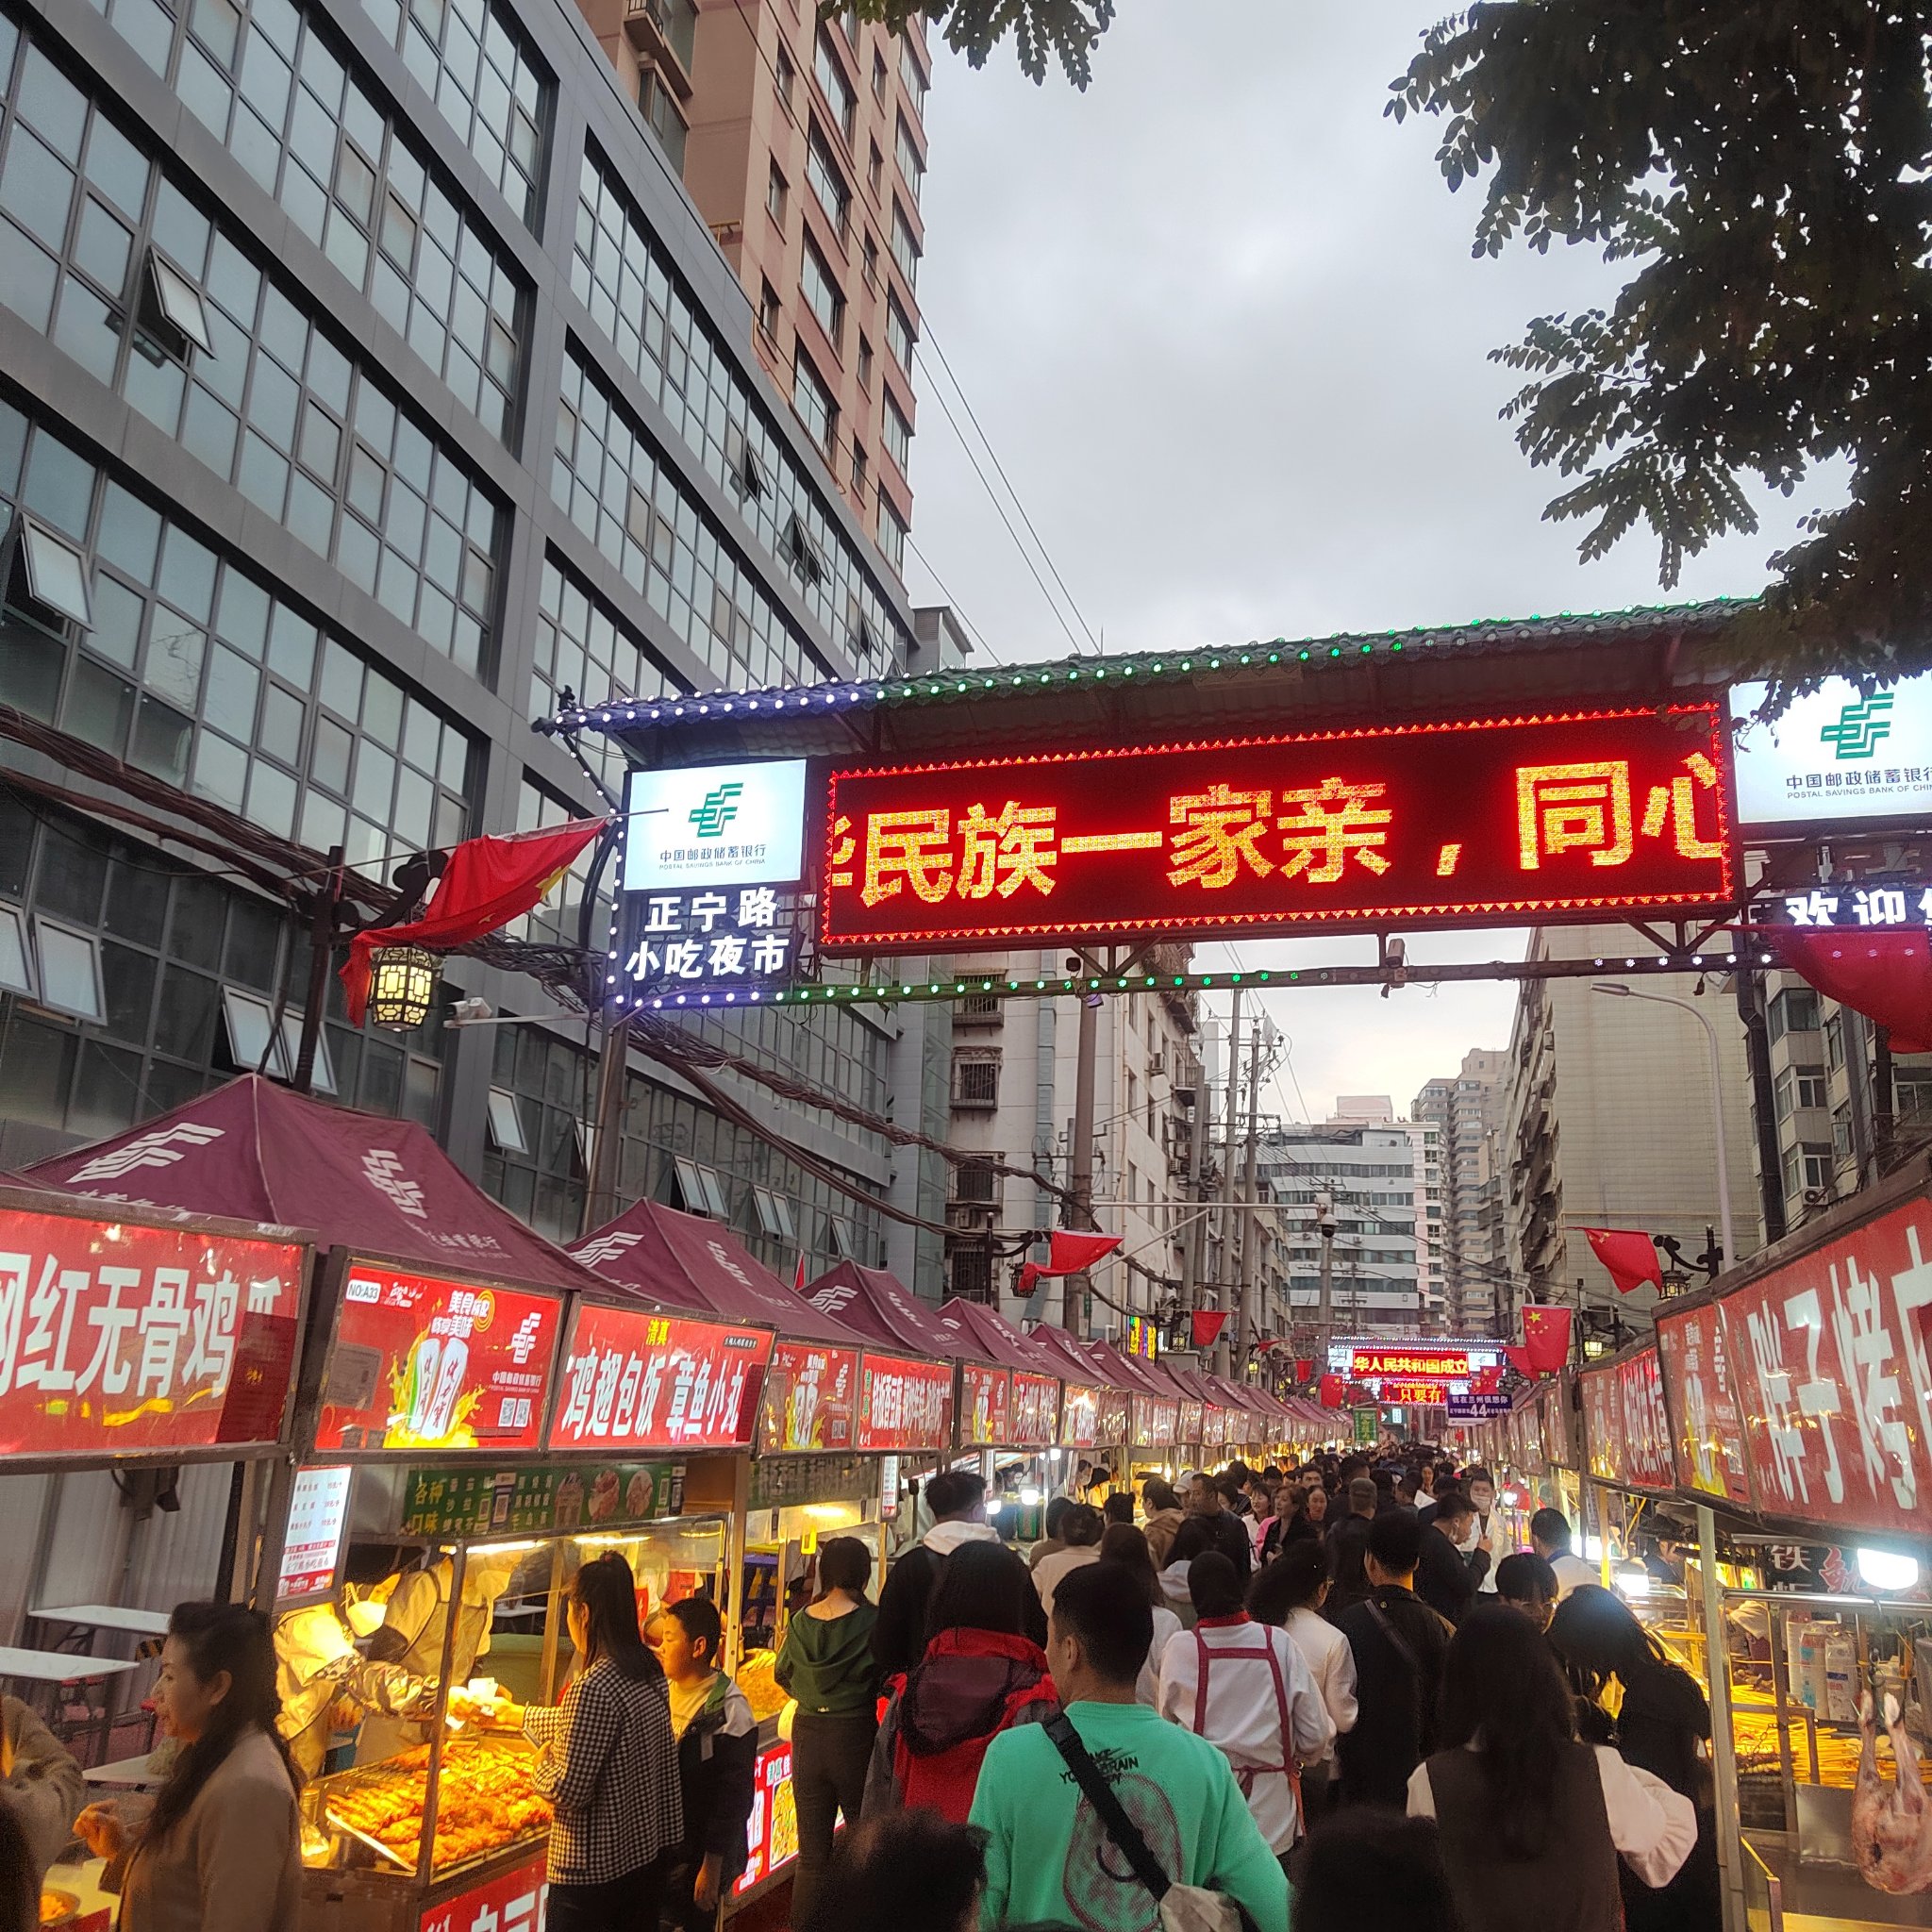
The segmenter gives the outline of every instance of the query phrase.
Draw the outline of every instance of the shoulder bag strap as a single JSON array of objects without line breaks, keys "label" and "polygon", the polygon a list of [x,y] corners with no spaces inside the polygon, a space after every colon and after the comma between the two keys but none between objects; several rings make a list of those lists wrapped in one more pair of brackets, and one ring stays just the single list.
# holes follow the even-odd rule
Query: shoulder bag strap
[{"label": "shoulder bag strap", "polygon": [[1045,1732],[1067,1765],[1083,1795],[1095,1810],[1112,1841],[1127,1859],[1138,1878],[1158,1902],[1165,1897],[1173,1883],[1155,1858],[1144,1839],[1096,1766],[1064,1710],[1045,1724]]},{"label": "shoulder bag strap", "polygon": [[1422,1680],[1422,1666],[1414,1648],[1400,1633],[1383,1607],[1372,1599],[1366,1600],[1368,1609],[1384,1636],[1400,1657],[1414,1674],[1419,1688]]}]

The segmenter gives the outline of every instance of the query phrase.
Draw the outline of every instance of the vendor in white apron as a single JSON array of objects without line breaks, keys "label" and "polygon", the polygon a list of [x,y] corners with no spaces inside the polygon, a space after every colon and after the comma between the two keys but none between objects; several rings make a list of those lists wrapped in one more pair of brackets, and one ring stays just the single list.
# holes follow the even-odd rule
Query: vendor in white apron
[{"label": "vendor in white apron", "polygon": [[1300,1650],[1282,1628],[1251,1622],[1242,1605],[1242,1591],[1231,1561],[1216,1551],[1195,1558],[1189,1574],[1196,1624],[1170,1639],[1161,1657],[1158,1707],[1163,1715],[1219,1746],[1227,1757],[1257,1827],[1277,1856],[1286,1856],[1301,1835],[1300,1766],[1324,1755],[1335,1736],[1334,1722]]}]

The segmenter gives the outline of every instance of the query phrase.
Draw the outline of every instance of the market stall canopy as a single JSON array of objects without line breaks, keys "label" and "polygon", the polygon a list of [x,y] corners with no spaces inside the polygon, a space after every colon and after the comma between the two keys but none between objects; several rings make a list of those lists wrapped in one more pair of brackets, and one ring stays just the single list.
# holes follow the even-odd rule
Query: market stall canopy
[{"label": "market stall canopy", "polygon": [[420,1124],[319,1103],[258,1075],[248,1074],[139,1127],[33,1165],[25,1181],[85,1196],[314,1231],[321,1244],[416,1263],[440,1273],[472,1271],[552,1289],[608,1292],[608,1284],[525,1225],[465,1176]]},{"label": "market stall canopy", "polygon": [[1096,1386],[1108,1387],[1127,1394],[1145,1392],[1137,1379],[1104,1370],[1087,1351],[1086,1345],[1078,1341],[1066,1330],[1054,1324],[1042,1324],[1030,1332],[1029,1341],[1058,1358],[1062,1377]]},{"label": "market stall canopy", "polygon": [[1058,1354],[1040,1345],[988,1305],[955,1297],[942,1304],[936,1318],[943,1325],[956,1325],[974,1338],[992,1359],[1013,1369],[1061,1378],[1067,1374],[1067,1366]]},{"label": "market stall canopy", "polygon": [[913,1295],[890,1272],[865,1268],[846,1259],[806,1287],[803,1297],[814,1309],[849,1326],[868,1341],[937,1359],[997,1360],[974,1337],[945,1322]]},{"label": "market stall canopy", "polygon": [[762,1264],[722,1224],[645,1200],[571,1245],[568,1252],[608,1284],[614,1283],[669,1307],[699,1310],[728,1319],[771,1324],[782,1340],[805,1340],[857,1349],[864,1344],[860,1334],[808,1303]]}]

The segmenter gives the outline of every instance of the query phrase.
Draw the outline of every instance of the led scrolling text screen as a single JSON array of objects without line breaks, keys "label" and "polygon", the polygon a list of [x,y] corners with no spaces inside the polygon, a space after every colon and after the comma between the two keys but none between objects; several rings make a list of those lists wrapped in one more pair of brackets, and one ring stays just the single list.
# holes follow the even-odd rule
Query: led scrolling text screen
[{"label": "led scrolling text screen", "polygon": [[924,951],[931,941],[1211,929],[1478,923],[1502,915],[1583,920],[1612,909],[1718,907],[1734,898],[1737,879],[1729,750],[1720,706],[1694,703],[1662,710],[1434,724],[1172,747],[1113,748],[956,764],[831,773],[820,895],[823,943],[828,951]]}]

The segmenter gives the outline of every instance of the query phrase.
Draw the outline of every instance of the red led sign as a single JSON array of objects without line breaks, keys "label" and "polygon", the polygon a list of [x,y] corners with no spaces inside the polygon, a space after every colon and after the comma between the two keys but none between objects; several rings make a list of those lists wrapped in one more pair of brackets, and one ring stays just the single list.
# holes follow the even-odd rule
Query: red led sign
[{"label": "red led sign", "polygon": [[1663,708],[1376,727],[1186,745],[1071,750],[1024,758],[831,773],[820,873],[822,941],[832,952],[923,952],[938,941],[1374,924],[1457,924],[1511,917],[1591,919],[1607,910],[1720,906],[1736,896],[1730,752],[1721,705],[1695,703]]}]

